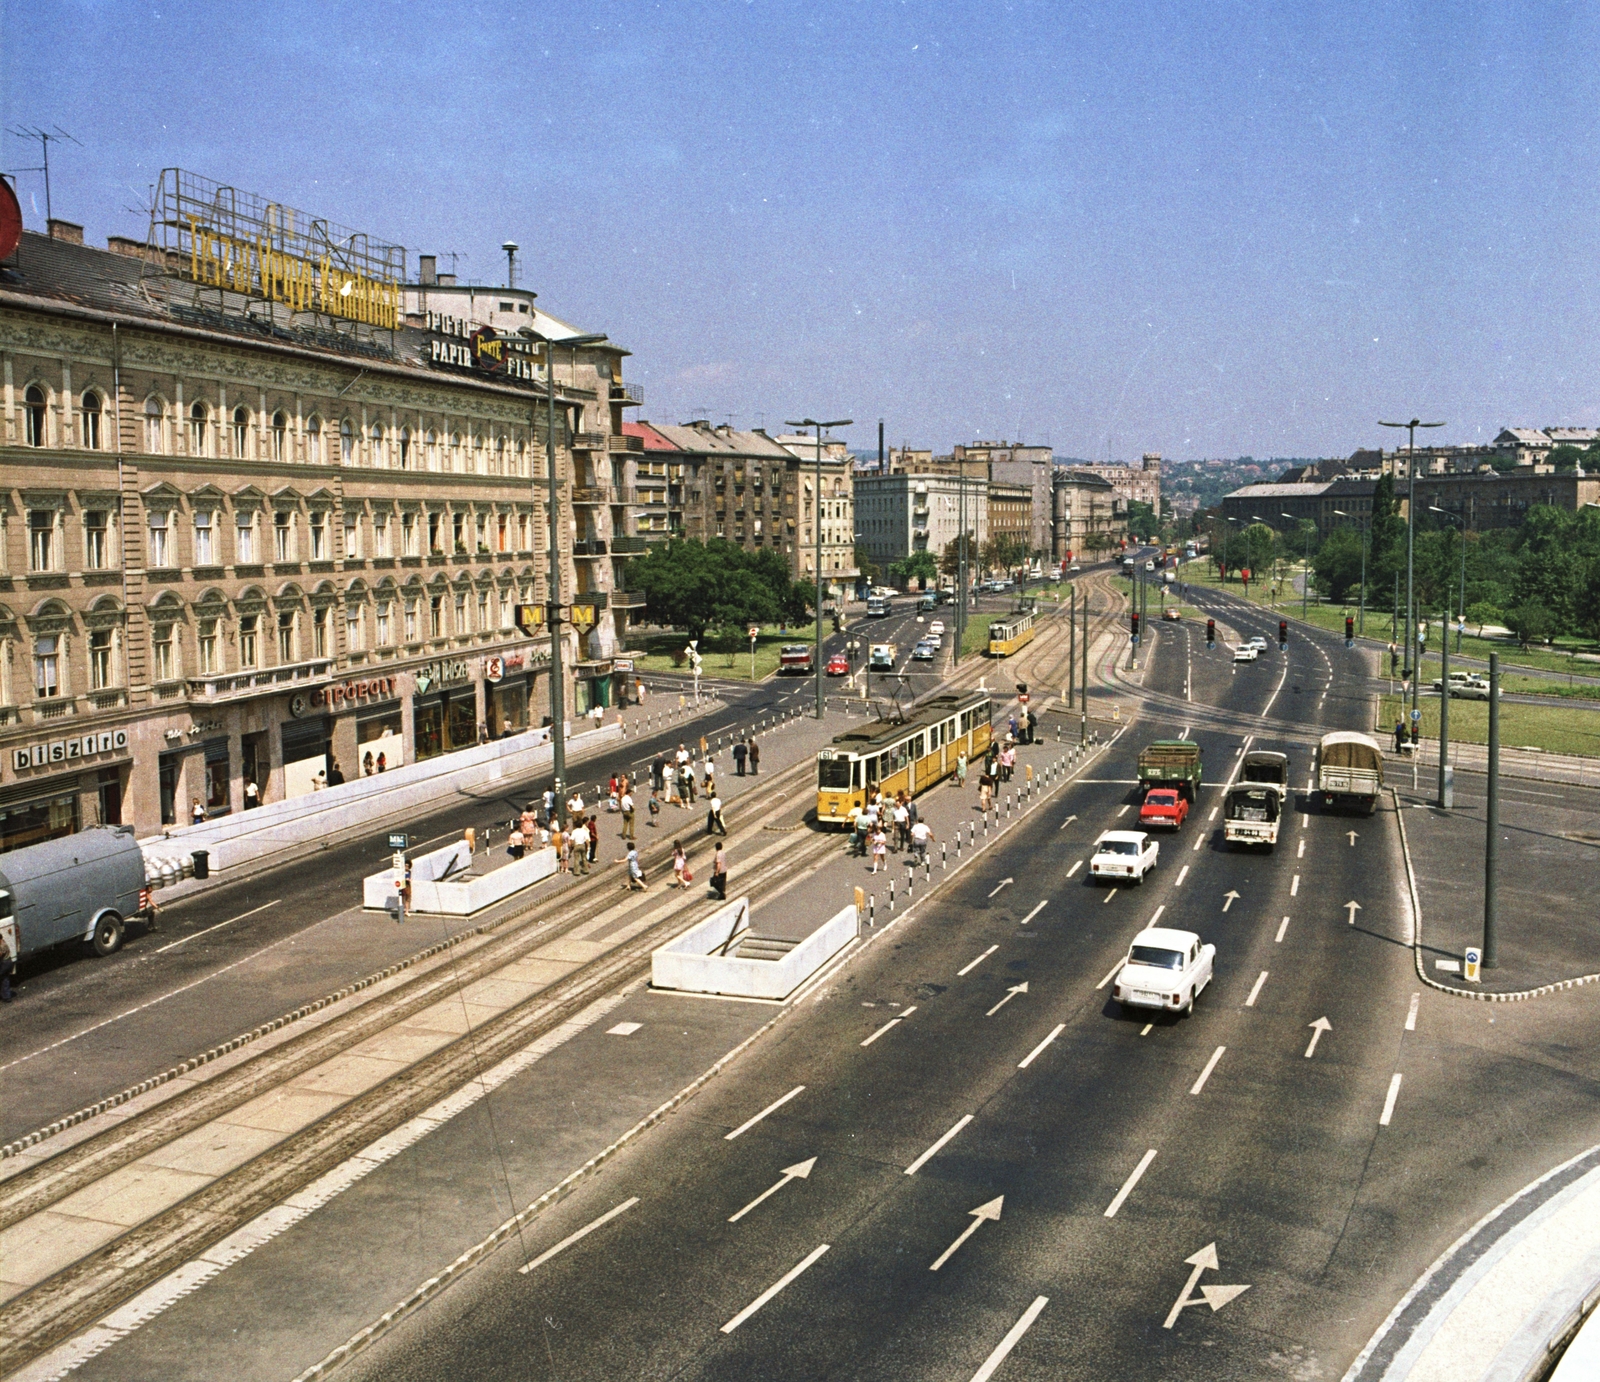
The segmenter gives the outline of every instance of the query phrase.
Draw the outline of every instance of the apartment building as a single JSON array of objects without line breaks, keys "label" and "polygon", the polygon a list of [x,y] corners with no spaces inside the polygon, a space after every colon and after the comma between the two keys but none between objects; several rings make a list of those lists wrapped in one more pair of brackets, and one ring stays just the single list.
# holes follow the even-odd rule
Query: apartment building
[{"label": "apartment building", "polygon": [[941,474],[858,475],[855,480],[855,538],[881,568],[910,556],[913,551],[928,550],[939,556],[960,534],[964,521],[971,543],[980,544],[989,536],[988,479],[974,466],[976,473],[970,478]]}]

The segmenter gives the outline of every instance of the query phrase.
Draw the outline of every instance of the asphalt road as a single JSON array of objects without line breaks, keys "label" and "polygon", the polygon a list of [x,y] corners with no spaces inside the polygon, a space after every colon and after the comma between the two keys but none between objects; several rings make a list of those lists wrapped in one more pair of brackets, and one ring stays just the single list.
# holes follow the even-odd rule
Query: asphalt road
[{"label": "asphalt road", "polygon": [[[1369,818],[1296,811],[1274,854],[1225,851],[1210,816],[1221,795],[1212,785],[1147,887],[1113,891],[1081,881],[1091,842],[1136,800],[1129,781],[1140,742],[1184,729],[1181,704],[1126,736],[1087,781],[980,860],[890,946],[874,949],[679,1116],[537,1224],[521,1250],[507,1250],[355,1361],[351,1376],[417,1380],[449,1377],[970,1378],[1015,1334],[998,1377],[1337,1377],[1418,1271],[1501,1192],[1593,1138],[1592,1077],[1529,1077],[1526,1034],[1505,1050],[1485,1044],[1474,1017],[1417,984],[1411,968],[1398,837],[1391,811]],[[1162,629],[1151,689],[1192,705],[1211,783],[1226,780],[1243,738],[1199,723],[1209,702],[1257,723],[1253,747],[1285,747],[1304,783],[1308,736],[1364,723],[1364,666],[1306,638],[1239,670],[1185,625]],[[1218,947],[1216,980],[1189,1018],[1130,1019],[1099,988],[1136,930],[1158,914],[1162,925],[1195,930]],[[523,1275],[516,1270],[635,1195],[637,1204]],[[727,1134],[800,1084],[804,1090],[730,1143]],[[1495,1117],[1474,1115],[1467,1092],[1493,1091]],[[1547,1133],[1537,1141],[1506,1136],[1518,1115]],[[1552,1006],[1529,1026],[1571,1018]],[[1248,636],[1248,617],[1223,612]]]}]

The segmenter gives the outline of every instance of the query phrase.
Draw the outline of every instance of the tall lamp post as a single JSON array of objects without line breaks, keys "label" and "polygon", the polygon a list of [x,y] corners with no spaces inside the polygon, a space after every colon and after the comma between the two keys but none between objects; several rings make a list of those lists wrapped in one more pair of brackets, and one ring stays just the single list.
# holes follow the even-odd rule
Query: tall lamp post
[{"label": "tall lamp post", "polygon": [[1303,566],[1302,593],[1302,621],[1307,620],[1307,605],[1309,585],[1309,543],[1310,535],[1314,525],[1311,521],[1302,519],[1298,520],[1286,513],[1280,511],[1280,516],[1300,524],[1305,541]]},{"label": "tall lamp post", "polygon": [[957,459],[958,473],[958,524],[956,637],[952,661],[952,668],[958,665],[963,652],[965,631],[968,620],[968,553],[966,515],[966,499],[964,470],[967,459],[963,456]]},{"label": "tall lamp post", "polygon": [[[1364,635],[1364,614],[1367,548],[1369,524],[1362,527],[1362,556],[1358,619],[1358,631]],[[1352,516],[1344,511],[1334,510],[1334,514],[1356,521]]]},{"label": "tall lamp post", "polygon": [[[605,334],[587,334],[560,338],[544,338],[547,372],[547,491],[549,560],[546,621],[551,637],[551,678],[550,701],[553,785],[557,811],[564,799],[565,746],[564,735],[564,696],[561,641],[561,577],[558,539],[559,525],[556,454],[554,346],[560,344],[574,351],[579,347],[605,342]],[[539,488],[530,468],[530,483],[536,500]]]},{"label": "tall lamp post", "polygon": [[[1414,566],[1415,496],[1414,436],[1417,428],[1436,428],[1444,426],[1444,422],[1423,422],[1415,418],[1407,422],[1378,422],[1382,426],[1408,429],[1408,476],[1406,634],[1403,673],[1410,677],[1412,721],[1414,727],[1420,717],[1418,711],[1419,685],[1421,673],[1420,660],[1415,643]],[[1415,669],[1413,673],[1413,658],[1415,654]]]},{"label": "tall lamp post", "polygon": [[785,426],[815,429],[815,492],[813,498],[813,514],[815,545],[815,631],[816,652],[814,659],[815,694],[815,716],[820,720],[824,717],[822,607],[823,603],[822,482],[821,438],[823,430],[850,425],[852,420],[817,421],[808,417],[801,421],[787,421]]},{"label": "tall lamp post", "polygon": [[[1461,549],[1459,598],[1457,613],[1458,617],[1457,654],[1461,652],[1461,629],[1464,624],[1465,614],[1465,522],[1463,517],[1436,506],[1430,505],[1428,510],[1438,514],[1459,526]],[[1448,627],[1444,636],[1448,638]]]}]

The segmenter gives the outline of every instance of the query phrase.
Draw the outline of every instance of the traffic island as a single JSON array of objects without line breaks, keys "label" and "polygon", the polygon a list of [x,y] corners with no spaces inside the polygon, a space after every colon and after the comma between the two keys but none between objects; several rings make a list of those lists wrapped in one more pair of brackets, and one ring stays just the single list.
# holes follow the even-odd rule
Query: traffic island
[{"label": "traffic island", "polygon": [[854,904],[845,907],[801,938],[756,935],[750,928],[748,898],[740,897],[717,909],[708,918],[652,953],[652,988],[782,1001],[856,937],[860,921]]}]

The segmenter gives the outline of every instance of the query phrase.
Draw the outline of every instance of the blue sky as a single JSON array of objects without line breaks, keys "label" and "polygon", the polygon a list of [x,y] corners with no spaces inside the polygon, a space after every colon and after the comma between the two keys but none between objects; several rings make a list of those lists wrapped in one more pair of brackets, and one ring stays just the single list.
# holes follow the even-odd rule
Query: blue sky
[{"label": "blue sky", "polygon": [[[503,282],[502,240],[523,244],[520,278],[551,312],[623,342],[656,421],[706,415],[746,427],[806,415],[856,417],[850,439],[928,445],[1018,435],[1084,457],[1340,454],[1393,439],[1378,417],[1448,419],[1439,440],[1483,441],[1504,425],[1600,424],[1597,7],[1547,4],[660,4],[136,3],[0,0],[3,125],[58,124],[82,142],[52,155],[54,207],[90,235],[144,232],[139,210],[162,166],[181,165],[424,252],[460,251],[462,277]],[[41,181],[23,173],[18,184],[29,225],[43,226]],[[36,149],[6,135],[0,149],[6,169],[37,163]]]}]

